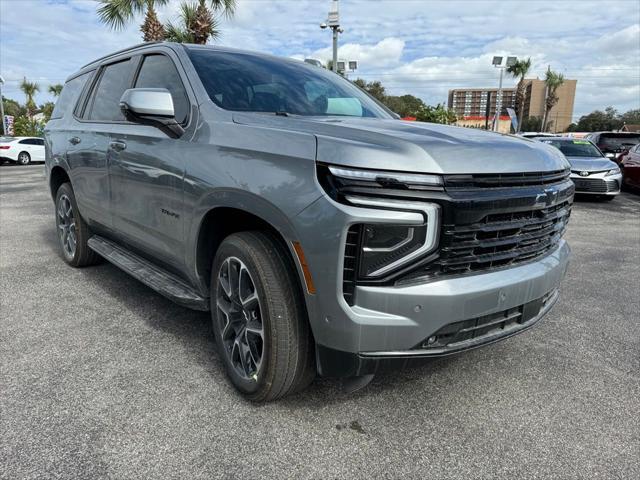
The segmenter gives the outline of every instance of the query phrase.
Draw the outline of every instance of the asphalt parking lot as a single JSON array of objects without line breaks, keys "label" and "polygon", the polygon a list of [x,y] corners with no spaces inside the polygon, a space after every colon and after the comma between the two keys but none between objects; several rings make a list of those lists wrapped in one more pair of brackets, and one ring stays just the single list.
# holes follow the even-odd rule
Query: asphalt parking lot
[{"label": "asphalt parking lot", "polygon": [[258,407],[241,399],[227,381],[216,353],[208,315],[180,308],[107,263],[82,270],[71,269],[61,259],[55,238],[53,206],[45,185],[43,166],[0,168],[0,478],[214,478],[218,477],[411,478],[640,478],[640,195],[623,194],[611,203],[577,200],[567,235],[574,256],[556,307],[534,330],[493,346],[379,377],[367,389],[347,396],[337,380],[317,380],[306,392],[280,402]]}]

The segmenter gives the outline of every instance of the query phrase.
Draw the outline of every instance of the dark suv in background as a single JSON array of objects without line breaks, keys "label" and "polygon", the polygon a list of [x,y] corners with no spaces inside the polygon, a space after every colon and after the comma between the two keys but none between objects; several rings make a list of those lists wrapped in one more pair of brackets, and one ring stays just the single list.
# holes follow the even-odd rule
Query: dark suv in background
[{"label": "dark suv in background", "polygon": [[394,115],[344,78],[326,70],[294,60],[223,48],[165,43],[149,43],[109,55],[83,67],[68,79],[46,130],[46,173],[55,208],[56,227],[64,260],[74,267],[90,266],[102,256],[167,297],[187,307],[210,311],[218,350],[234,387],[254,401],[269,401],[302,389],[317,375],[349,377],[362,386],[384,365],[403,365],[408,359],[446,355],[485,345],[526,330],[543,317],[558,298],[558,288],[568,265],[569,247],[562,237],[569,219],[574,192],[568,162],[558,149],[538,142],[471,129],[396,120]]},{"label": "dark suv in background", "polygon": [[606,157],[611,159],[617,163],[619,163],[620,157],[630,150],[630,148],[639,143],[640,143],[640,133],[622,132],[593,132],[584,137],[592,142],[604,153]]}]

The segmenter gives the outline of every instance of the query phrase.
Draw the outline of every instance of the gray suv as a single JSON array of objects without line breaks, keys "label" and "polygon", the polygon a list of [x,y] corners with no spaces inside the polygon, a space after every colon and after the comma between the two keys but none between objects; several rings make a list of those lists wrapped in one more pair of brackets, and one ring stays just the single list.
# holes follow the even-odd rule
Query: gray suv
[{"label": "gray suv", "polygon": [[574,194],[568,163],[559,150],[541,143],[477,130],[403,121],[348,81],[329,71],[298,61],[231,49],[167,43],[151,43],[123,50],[88,64],[68,79],[46,130],[46,168],[63,258],[74,267],[89,266],[103,257],[165,296],[189,308],[211,312],[215,340],[230,379],[238,390],[254,401],[269,401],[303,389],[318,375],[347,378],[352,388],[366,384],[375,373],[389,366],[402,366],[412,359],[448,355],[506,338],[533,326],[553,306],[569,260],[569,248],[563,238]]}]

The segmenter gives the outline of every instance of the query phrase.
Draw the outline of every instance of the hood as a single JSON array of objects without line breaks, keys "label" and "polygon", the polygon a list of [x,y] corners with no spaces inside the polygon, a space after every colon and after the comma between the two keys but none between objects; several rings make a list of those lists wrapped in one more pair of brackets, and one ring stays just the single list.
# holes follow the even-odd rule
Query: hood
[{"label": "hood", "polygon": [[571,166],[571,171],[582,171],[597,172],[617,168],[617,164],[612,161],[602,157],[567,157]]},{"label": "hood", "polygon": [[355,167],[406,171],[441,174],[474,173],[511,173],[561,170],[569,167],[567,160],[555,147],[519,137],[474,129],[418,122],[368,118],[344,117],[309,117],[291,116],[287,117],[258,113],[233,113],[234,122],[274,129],[290,130],[314,134],[317,139],[317,161]]}]

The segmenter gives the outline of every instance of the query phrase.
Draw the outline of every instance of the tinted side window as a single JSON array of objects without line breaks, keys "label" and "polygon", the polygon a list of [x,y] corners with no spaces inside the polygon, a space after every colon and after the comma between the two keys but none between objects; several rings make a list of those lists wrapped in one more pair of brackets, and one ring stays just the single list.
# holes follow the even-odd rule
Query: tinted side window
[{"label": "tinted side window", "polygon": [[68,81],[65,85],[56,103],[51,116],[52,119],[61,118],[63,117],[64,113],[74,105],[87,80],[92,72],[88,72]]},{"label": "tinted side window", "polygon": [[17,143],[21,144],[25,144],[29,145],[33,143],[32,142],[31,139],[23,139],[25,140],[21,140]]},{"label": "tinted side window", "polygon": [[34,142],[35,145],[44,146],[44,140],[42,139],[36,139],[34,140],[35,144]]},{"label": "tinted side window", "polygon": [[185,123],[188,117],[189,111],[189,103],[187,95],[178,72],[172,60],[168,57],[164,55],[150,55],[145,57],[135,85],[136,88],[166,88],[172,95],[176,119],[180,123]]},{"label": "tinted side window", "polygon": [[130,88],[132,69],[131,61],[127,60],[122,62],[117,63],[106,66],[103,70],[98,84],[94,90],[92,107],[88,118],[92,120],[96,120],[117,121],[124,120],[124,116],[120,109],[119,102],[122,95],[126,89]]}]

